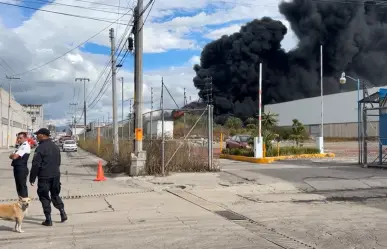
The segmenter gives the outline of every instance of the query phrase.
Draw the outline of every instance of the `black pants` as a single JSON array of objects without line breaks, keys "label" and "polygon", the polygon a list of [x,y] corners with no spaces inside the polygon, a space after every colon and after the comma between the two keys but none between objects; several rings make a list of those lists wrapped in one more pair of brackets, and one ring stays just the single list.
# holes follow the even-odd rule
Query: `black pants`
[{"label": "black pants", "polygon": [[14,176],[17,193],[19,197],[28,197],[28,196],[27,177],[29,173],[29,171],[27,167],[23,167],[19,168],[14,168],[13,173],[14,171]]},{"label": "black pants", "polygon": [[53,177],[55,178],[42,179],[38,179],[37,193],[42,204],[44,214],[48,215],[51,214],[51,200],[55,208],[60,209],[58,210],[64,209],[64,205],[59,195],[61,190],[61,188],[60,177]]}]

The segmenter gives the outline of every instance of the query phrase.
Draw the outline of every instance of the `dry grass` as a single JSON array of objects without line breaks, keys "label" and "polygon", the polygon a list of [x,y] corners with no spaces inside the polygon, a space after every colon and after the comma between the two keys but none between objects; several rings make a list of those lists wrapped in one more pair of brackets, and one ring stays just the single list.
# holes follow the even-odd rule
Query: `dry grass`
[{"label": "dry grass", "polygon": [[[201,172],[208,171],[207,154],[207,148],[195,146],[187,142],[179,141],[166,141],[165,146],[165,173],[174,172]],[[101,140],[100,150],[98,153],[97,143],[94,138],[84,141],[80,141],[80,147],[102,158],[108,162],[104,170],[109,173],[130,173],[131,155],[133,148],[133,141],[120,141],[120,154],[116,164],[111,163],[114,161],[112,150],[113,152],[113,146],[111,141]],[[162,170],[161,143],[160,139],[151,141],[144,141],[144,149],[147,153],[146,170],[146,174],[155,175],[161,174]],[[172,155],[176,152],[176,153],[172,159]],[[178,150],[179,145],[181,145],[180,149]]]}]

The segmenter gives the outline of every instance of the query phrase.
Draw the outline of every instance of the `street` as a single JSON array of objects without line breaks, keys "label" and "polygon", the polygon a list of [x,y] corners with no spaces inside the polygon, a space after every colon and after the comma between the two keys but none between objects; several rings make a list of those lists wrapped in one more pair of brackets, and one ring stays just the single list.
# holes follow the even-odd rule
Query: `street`
[{"label": "street", "polygon": [[[178,173],[165,177],[144,176],[131,178],[123,175],[108,178],[106,182],[93,182],[98,159],[82,150],[78,152],[62,152],[62,194],[69,217],[68,223],[59,223],[59,212],[53,208],[54,227],[44,227],[40,225],[44,218],[39,201],[34,200],[23,223],[24,234],[12,233],[14,222],[0,220],[0,247],[9,249],[24,248],[28,245],[38,248],[178,248],[298,248],[325,248],[334,249],[359,248],[363,249],[387,247],[387,238],[383,236],[386,229],[387,209],[387,172],[379,169],[365,169],[335,160],[284,161],[268,165],[261,165],[223,160],[218,161],[222,168],[222,172],[210,173]],[[16,198],[12,173],[12,169],[9,165],[8,152],[4,151],[0,155],[1,164],[0,175],[1,180],[0,191],[2,204]],[[30,187],[30,196],[36,198],[36,188]]]}]

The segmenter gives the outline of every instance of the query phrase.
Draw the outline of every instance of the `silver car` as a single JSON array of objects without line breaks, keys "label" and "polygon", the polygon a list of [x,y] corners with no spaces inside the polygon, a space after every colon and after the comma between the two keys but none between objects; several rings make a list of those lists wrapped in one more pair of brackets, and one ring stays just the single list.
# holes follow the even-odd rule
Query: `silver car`
[{"label": "silver car", "polygon": [[76,153],[77,149],[77,145],[75,141],[73,140],[66,140],[63,142],[62,149],[64,152],[71,151],[75,151]]}]

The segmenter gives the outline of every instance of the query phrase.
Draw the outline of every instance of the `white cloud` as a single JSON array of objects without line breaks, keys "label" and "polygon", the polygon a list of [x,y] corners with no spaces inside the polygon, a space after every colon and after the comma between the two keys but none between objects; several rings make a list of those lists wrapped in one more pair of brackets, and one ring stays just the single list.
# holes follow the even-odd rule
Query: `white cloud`
[{"label": "white cloud", "polygon": [[242,25],[240,24],[236,24],[226,27],[214,30],[204,36],[206,37],[213,40],[218,39],[222,36],[225,35],[230,35],[234,33],[239,31]]},{"label": "white cloud", "polygon": [[201,63],[200,62],[200,56],[194,56],[190,58],[189,63],[192,65]]}]

